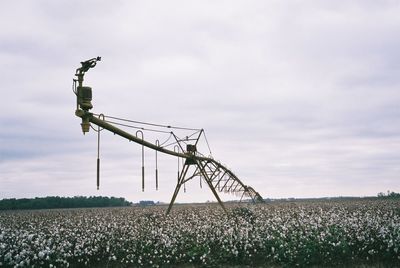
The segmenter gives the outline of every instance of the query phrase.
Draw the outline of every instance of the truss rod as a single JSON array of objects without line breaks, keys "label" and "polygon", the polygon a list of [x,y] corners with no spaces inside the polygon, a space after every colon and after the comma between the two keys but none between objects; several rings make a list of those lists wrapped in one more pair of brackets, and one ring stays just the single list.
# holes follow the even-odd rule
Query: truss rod
[{"label": "truss rod", "polygon": [[92,113],[81,110],[77,110],[76,115],[82,118],[86,118],[92,123],[110,131],[111,132],[119,135],[129,140],[137,143],[157,151],[165,153],[171,155],[183,158],[192,158],[204,161],[209,159],[208,158],[190,155],[187,155],[183,153],[175,152],[154,144],[141,139],[129,133],[110,124],[106,122],[95,117]]},{"label": "truss rod", "polygon": [[152,123],[140,121],[126,119],[113,116],[105,115],[106,118],[109,118],[121,121],[132,123],[145,125],[159,127],[164,128],[175,129],[184,130],[197,131],[201,131],[202,129],[191,128],[175,126],[159,124]]}]

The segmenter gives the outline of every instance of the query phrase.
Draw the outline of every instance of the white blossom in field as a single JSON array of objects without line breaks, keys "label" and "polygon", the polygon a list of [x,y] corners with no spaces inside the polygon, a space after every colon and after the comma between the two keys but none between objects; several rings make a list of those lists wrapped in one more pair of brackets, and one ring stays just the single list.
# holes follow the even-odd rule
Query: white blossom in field
[{"label": "white blossom in field", "polygon": [[[238,262],[250,265],[258,261],[275,263],[284,266],[329,264],[339,254],[341,259],[364,259],[385,256],[391,260],[397,260],[399,256],[400,240],[400,205],[398,201],[367,201],[345,202],[315,202],[266,204],[262,205],[229,206],[229,215],[224,214],[220,208],[215,206],[175,207],[171,215],[165,216],[165,207],[137,208],[113,208],[0,212],[0,266],[12,266],[61,267],[104,264],[111,266],[134,264],[145,267],[159,267],[189,263],[201,265],[216,264],[234,264]],[[320,253],[319,259],[312,258]]]}]

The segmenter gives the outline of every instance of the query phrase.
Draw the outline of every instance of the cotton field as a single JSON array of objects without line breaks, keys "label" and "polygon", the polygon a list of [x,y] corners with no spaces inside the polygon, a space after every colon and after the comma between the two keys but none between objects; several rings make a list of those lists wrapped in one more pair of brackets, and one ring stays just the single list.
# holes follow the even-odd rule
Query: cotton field
[{"label": "cotton field", "polygon": [[106,267],[116,267],[215,266],[244,265],[261,267],[270,265],[281,266],[338,265],[385,263],[393,266],[400,265],[400,201],[392,200],[361,200],[355,201],[288,202],[270,203],[259,205],[228,205],[228,216],[217,205],[175,206],[170,216],[165,216],[166,207],[161,206],[142,208],[137,207],[22,211],[12,212],[0,212],[0,266],[11,267],[33,266],[38,267],[75,267],[79,266]]}]

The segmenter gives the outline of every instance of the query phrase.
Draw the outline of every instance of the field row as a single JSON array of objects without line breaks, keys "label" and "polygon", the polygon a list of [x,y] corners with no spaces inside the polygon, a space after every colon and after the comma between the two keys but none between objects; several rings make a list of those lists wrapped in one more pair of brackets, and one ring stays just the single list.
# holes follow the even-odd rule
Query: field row
[{"label": "field row", "polygon": [[211,266],[237,264],[262,266],[268,264],[282,266],[334,265],[357,263],[400,263],[400,201],[393,201],[363,200],[365,201],[287,203],[237,206],[228,206],[229,216],[216,206],[187,206],[175,207],[171,215],[165,216],[165,207],[50,210],[7,212],[0,212],[0,266],[34,266],[38,267],[99,266],[107,267],[166,266],[192,263],[197,266]]}]

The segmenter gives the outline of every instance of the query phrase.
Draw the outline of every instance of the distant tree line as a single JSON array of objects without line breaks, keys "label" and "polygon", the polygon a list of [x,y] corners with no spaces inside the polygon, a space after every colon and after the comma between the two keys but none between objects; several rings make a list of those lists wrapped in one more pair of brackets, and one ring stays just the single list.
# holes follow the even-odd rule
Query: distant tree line
[{"label": "distant tree line", "polygon": [[30,209],[41,209],[64,208],[75,208],[98,207],[111,207],[128,206],[132,204],[123,198],[94,196],[88,197],[83,196],[67,197],[62,197],[56,196],[54,197],[47,197],[39,198],[39,197],[28,199],[29,198],[17,199],[13,198],[0,200],[0,210]]},{"label": "distant tree line", "polygon": [[384,193],[382,192],[378,193],[378,198],[400,198],[400,193],[393,192],[389,191],[386,192],[388,193]]}]

